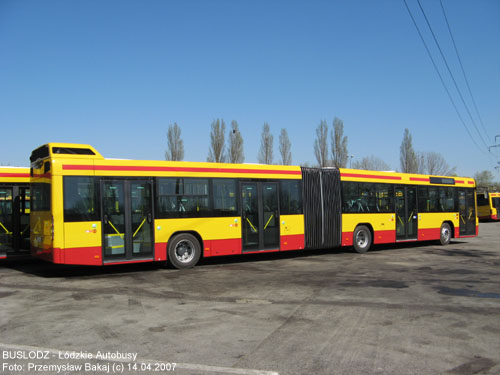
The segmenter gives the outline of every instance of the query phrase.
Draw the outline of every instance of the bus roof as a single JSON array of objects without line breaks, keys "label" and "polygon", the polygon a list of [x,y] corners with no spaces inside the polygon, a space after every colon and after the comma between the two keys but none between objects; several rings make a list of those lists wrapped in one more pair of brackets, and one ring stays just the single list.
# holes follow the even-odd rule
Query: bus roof
[{"label": "bus roof", "polygon": [[155,176],[159,177],[178,176],[229,178],[262,178],[301,179],[301,169],[297,166],[291,166],[256,164],[236,164],[200,162],[154,160],[139,160],[103,158],[94,148],[88,145],[60,143],[48,143],[33,151],[31,158],[32,166],[36,169],[41,168],[41,161],[50,158],[54,159],[51,168],[51,173],[58,175],[134,176]]},{"label": "bus roof", "polygon": [[[73,175],[97,175],[120,176],[125,173],[132,176],[182,176],[188,174],[194,177],[229,177],[252,178],[274,178],[301,179],[301,166],[291,166],[256,164],[238,164],[199,162],[175,161],[161,161],[118,159],[104,158],[96,149],[89,145],[68,143],[48,143],[38,148],[32,152],[31,159],[32,164],[48,158],[60,159],[60,163],[54,164],[56,174]],[[475,187],[475,179],[463,177],[440,176],[348,169],[340,168],[341,181],[350,181],[426,185],[456,186]],[[67,162],[62,159],[73,159]],[[85,160],[93,159],[91,163]]]},{"label": "bus roof", "polygon": [[390,182],[398,184],[428,185],[457,186],[475,187],[476,186],[474,178],[451,176],[440,176],[419,174],[415,174],[392,172],[386,172],[362,170],[350,169],[344,169],[340,168],[341,180],[346,181],[371,182],[387,183]]}]

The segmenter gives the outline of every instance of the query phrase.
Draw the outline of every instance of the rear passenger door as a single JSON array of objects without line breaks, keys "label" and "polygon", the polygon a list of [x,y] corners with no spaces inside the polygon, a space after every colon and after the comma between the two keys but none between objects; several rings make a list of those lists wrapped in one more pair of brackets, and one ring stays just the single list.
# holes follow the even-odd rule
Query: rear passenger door
[{"label": "rear passenger door", "polygon": [[240,192],[242,212],[242,247],[243,251],[278,250],[280,246],[279,211],[278,188],[278,184],[274,182],[242,182],[240,186]]}]

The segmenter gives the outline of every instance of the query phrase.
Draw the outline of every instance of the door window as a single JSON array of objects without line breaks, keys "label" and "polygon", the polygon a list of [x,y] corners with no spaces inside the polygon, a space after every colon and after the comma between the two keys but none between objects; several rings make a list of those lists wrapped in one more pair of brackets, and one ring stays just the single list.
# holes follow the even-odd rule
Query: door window
[{"label": "door window", "polygon": [[417,239],[418,237],[418,214],[417,209],[416,188],[407,186],[397,186],[395,189],[396,211],[396,240]]},{"label": "door window", "polygon": [[243,184],[241,193],[242,197],[242,233],[243,247],[246,249],[258,249],[260,241],[259,228],[260,227],[259,222],[258,197],[257,186],[256,184]]},{"label": "door window", "polygon": [[279,241],[279,232],[278,209],[278,202],[277,185],[274,183],[270,184],[263,184],[262,187],[263,215],[263,224],[264,248],[278,247]]},{"label": "door window", "polygon": [[125,211],[124,188],[124,181],[103,181],[103,223],[104,241],[103,245],[104,249],[104,257],[123,257],[125,254]]},{"label": "door window", "polygon": [[132,209],[131,218],[132,238],[133,246],[132,251],[134,255],[143,254],[152,254],[152,229],[150,225],[152,221],[151,196],[151,190],[148,183],[140,182],[134,182],[130,184],[131,205]]}]

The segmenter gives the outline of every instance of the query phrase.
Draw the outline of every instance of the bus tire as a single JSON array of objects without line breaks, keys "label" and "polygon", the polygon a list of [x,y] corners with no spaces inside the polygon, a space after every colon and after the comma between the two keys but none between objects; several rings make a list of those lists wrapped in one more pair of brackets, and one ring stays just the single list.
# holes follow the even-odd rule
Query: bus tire
[{"label": "bus tire", "polygon": [[355,251],[359,253],[366,253],[370,249],[372,242],[372,237],[371,232],[367,226],[363,225],[358,225],[353,234],[353,246]]},{"label": "bus tire", "polygon": [[168,260],[173,267],[179,269],[186,269],[194,267],[200,259],[201,253],[201,247],[197,238],[191,234],[187,233],[181,233],[176,235],[169,241],[167,250],[168,256]]},{"label": "bus tire", "polygon": [[444,223],[441,225],[440,232],[440,244],[442,245],[446,245],[450,243],[452,235],[451,229],[449,224],[448,223]]}]

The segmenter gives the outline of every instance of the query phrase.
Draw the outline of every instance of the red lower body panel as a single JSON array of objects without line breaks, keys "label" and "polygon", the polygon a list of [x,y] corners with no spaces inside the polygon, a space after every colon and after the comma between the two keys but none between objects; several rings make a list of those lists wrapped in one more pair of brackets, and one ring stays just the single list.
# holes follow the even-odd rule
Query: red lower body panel
[{"label": "red lower body panel", "polygon": [[295,235],[281,236],[280,239],[280,251],[299,250],[304,249],[305,245],[305,239],[304,234],[298,234],[300,235]]},{"label": "red lower body panel", "polygon": [[[418,240],[421,241],[432,240],[436,240],[440,239],[440,228],[428,228],[426,229],[419,229],[418,232]],[[455,230],[455,237],[457,236],[458,232],[459,231]]]},{"label": "red lower body panel", "polygon": [[[242,254],[242,241],[239,237],[234,239],[216,240],[204,240],[204,257],[218,256]],[[280,239],[280,249],[272,250],[273,251],[284,251],[304,249],[304,234],[297,235],[281,236]],[[264,251],[255,251],[260,253]],[[247,251],[245,254],[249,254]]]},{"label": "red lower body panel", "polygon": [[166,243],[158,242],[160,243],[155,243],[155,261],[165,261],[167,258],[167,243],[165,242]]},{"label": "red lower body panel", "polygon": [[71,248],[65,249],[53,248],[53,257],[52,262],[57,263],[63,264],[84,265],[102,265],[102,247],[83,247],[81,248]]},{"label": "red lower body panel", "polygon": [[386,230],[384,231],[375,231],[374,236],[373,243],[376,244],[392,243],[396,241],[396,231],[394,230]]},{"label": "red lower body panel", "polygon": [[241,239],[237,238],[235,239],[213,240],[205,240],[203,244],[204,248],[204,257],[216,256],[233,255],[242,253],[242,246]]},{"label": "red lower body panel", "polygon": [[352,246],[353,244],[353,232],[342,232],[342,239],[341,246]]},{"label": "red lower body panel", "polygon": [[[103,265],[102,252],[102,247],[92,247],[72,248],[62,249],[58,248],[32,251],[33,256],[44,260],[58,264],[79,265],[85,265],[98,266]],[[153,260],[132,260],[130,261],[121,261],[104,263],[107,265],[140,262],[149,262]]]}]

